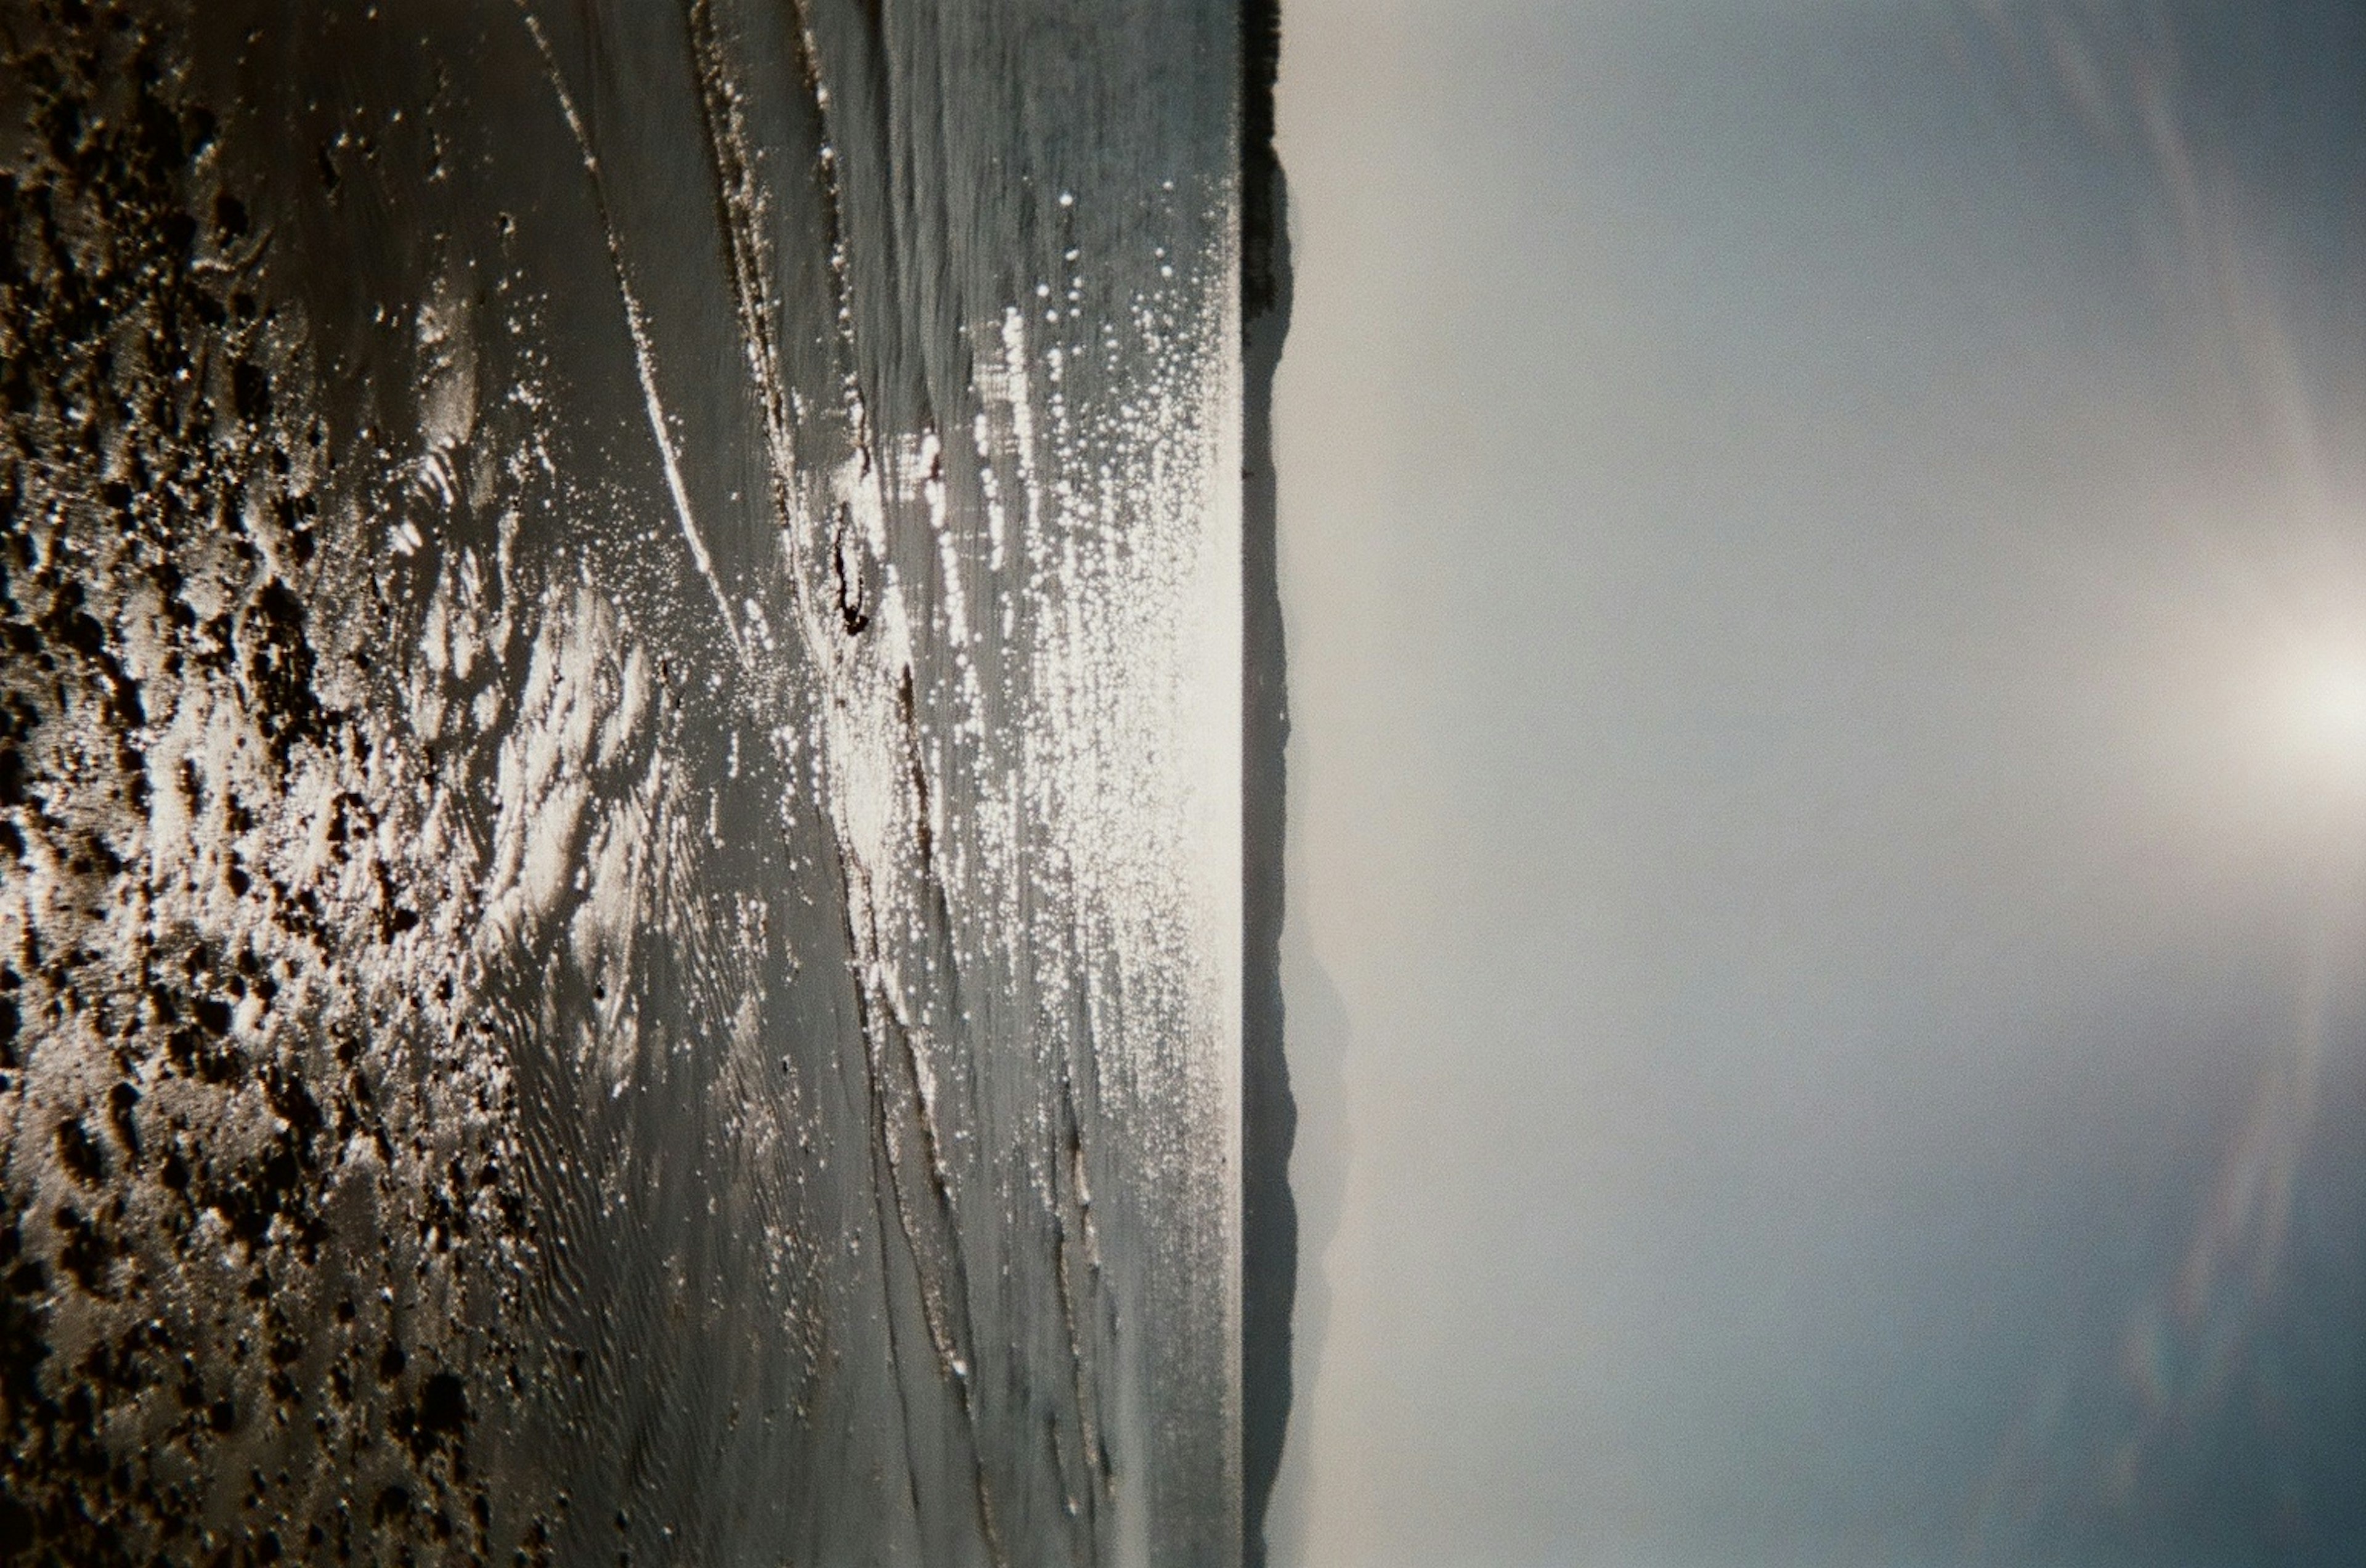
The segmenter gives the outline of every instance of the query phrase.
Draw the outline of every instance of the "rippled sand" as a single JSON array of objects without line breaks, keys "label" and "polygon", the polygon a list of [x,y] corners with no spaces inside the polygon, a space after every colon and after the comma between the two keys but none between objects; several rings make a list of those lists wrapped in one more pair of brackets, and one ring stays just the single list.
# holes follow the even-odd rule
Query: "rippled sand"
[{"label": "rippled sand", "polygon": [[79,1563],[211,1560],[760,1562],[1224,1562],[1238,1543],[1239,413],[1232,17],[1215,7],[780,6],[653,6],[44,7],[13,19],[0,85],[6,660],[0,663],[0,1328],[8,1461],[0,1542]]}]

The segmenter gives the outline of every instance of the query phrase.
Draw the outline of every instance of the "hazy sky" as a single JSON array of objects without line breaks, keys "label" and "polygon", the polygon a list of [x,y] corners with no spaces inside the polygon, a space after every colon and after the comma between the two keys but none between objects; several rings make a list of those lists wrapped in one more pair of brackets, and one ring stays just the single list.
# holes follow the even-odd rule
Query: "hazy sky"
[{"label": "hazy sky", "polygon": [[1290,0],[1279,108],[1300,270],[1277,419],[1292,704],[1290,1008],[1306,1145],[1296,1172],[1307,1224],[1300,1400],[1277,1509],[1278,1563],[1429,1565],[2357,1561],[2366,1547],[2366,1036],[2359,980],[2366,837],[2366,31],[2349,6]]}]

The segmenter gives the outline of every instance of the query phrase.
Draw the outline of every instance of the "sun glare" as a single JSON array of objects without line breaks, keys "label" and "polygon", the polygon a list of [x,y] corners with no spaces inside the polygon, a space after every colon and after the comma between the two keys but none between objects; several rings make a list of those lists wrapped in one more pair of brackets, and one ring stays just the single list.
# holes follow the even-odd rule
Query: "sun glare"
[{"label": "sun glare", "polygon": [[2366,750],[2366,661],[2351,659],[2327,662],[2309,674],[2303,695],[2304,716],[2310,730],[2324,743],[2348,751]]},{"label": "sun glare", "polygon": [[2327,642],[2292,649],[2278,684],[2282,724],[2288,744],[2303,753],[2315,767],[2335,775],[2331,782],[2366,784],[2366,638],[2341,643]]}]

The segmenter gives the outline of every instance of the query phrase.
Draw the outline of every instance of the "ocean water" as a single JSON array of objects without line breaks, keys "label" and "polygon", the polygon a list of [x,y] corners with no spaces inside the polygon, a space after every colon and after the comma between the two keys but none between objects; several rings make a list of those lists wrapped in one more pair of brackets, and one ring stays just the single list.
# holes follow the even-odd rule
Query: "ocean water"
[{"label": "ocean water", "polygon": [[1240,544],[1237,17],[1189,0],[169,4],[27,3],[0,27],[0,1558],[67,1562],[1228,1563],[1239,1551]]}]

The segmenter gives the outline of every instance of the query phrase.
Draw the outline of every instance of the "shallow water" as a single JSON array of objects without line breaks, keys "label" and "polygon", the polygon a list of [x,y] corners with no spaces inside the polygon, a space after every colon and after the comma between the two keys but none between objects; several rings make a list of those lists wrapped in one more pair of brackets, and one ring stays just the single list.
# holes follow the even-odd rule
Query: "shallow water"
[{"label": "shallow water", "polygon": [[691,5],[50,8],[12,20],[1,84],[7,628],[1,1135],[7,1451],[0,1536],[79,1563],[201,1558],[709,1562],[1225,1562],[1237,1551],[1238,358],[1233,16],[1172,0],[1110,6]]}]

